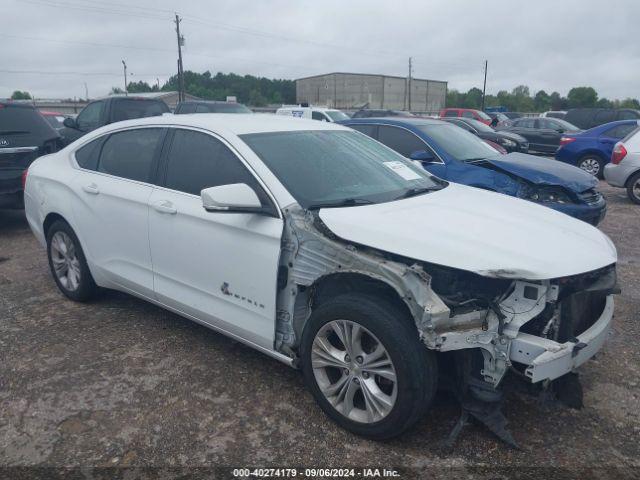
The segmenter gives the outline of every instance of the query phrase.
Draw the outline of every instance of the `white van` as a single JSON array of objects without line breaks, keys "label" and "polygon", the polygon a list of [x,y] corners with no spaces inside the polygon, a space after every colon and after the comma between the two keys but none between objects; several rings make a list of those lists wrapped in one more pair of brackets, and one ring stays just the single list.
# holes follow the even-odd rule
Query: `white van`
[{"label": "white van", "polygon": [[276,111],[276,114],[323,121],[330,122],[335,122],[343,120],[348,120],[350,117],[340,110],[323,107],[311,106],[303,104],[301,105],[291,105],[283,106]]}]

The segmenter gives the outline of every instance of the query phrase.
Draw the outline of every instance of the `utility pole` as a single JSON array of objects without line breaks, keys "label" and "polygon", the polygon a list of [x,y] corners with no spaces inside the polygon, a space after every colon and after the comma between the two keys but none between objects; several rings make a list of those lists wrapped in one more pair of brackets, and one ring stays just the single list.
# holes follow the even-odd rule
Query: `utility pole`
[{"label": "utility pole", "polygon": [[179,95],[179,101],[185,101],[184,94],[185,96],[184,87],[184,77],[182,57],[181,49],[184,44],[184,37],[180,33],[180,23],[182,20],[176,12],[175,17],[176,31],[177,35],[178,53],[178,73]]},{"label": "utility pole", "polygon": [[122,60],[123,67],[124,71],[124,89],[125,95],[128,95],[127,84],[127,66],[124,60]]},{"label": "utility pole", "polygon": [[156,78],[157,86],[157,90],[160,91],[160,83],[159,78]]},{"label": "utility pole", "polygon": [[412,76],[412,57],[409,57],[408,68],[408,93],[407,91],[408,109],[407,109],[410,113],[411,109],[411,98]]},{"label": "utility pole", "polygon": [[85,99],[88,100],[89,100],[88,87],[86,82],[84,82],[85,92]]},{"label": "utility pole", "polygon": [[487,76],[488,62],[489,61],[485,60],[484,77],[483,93],[482,98],[482,106],[481,110],[484,111],[485,105],[486,85]]}]

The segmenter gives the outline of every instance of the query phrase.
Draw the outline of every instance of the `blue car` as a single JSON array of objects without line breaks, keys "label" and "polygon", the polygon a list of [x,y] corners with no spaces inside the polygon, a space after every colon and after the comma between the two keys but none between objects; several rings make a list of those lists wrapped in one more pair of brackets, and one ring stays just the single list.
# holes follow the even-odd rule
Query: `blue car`
[{"label": "blue car", "polygon": [[555,155],[556,159],[562,162],[577,166],[587,172],[599,178],[603,178],[604,167],[610,160],[613,148],[617,142],[621,140],[638,127],[639,120],[621,120],[604,124],[576,134],[565,134],[560,141],[560,146]]},{"label": "blue car", "polygon": [[476,136],[452,124],[438,120],[422,119],[369,118],[347,120],[340,122],[377,140],[406,157],[421,162],[427,171],[446,180],[514,196],[541,204],[597,226],[606,214],[606,200],[595,188],[599,182],[595,177],[575,167],[563,164],[550,159],[519,153],[502,155]]}]

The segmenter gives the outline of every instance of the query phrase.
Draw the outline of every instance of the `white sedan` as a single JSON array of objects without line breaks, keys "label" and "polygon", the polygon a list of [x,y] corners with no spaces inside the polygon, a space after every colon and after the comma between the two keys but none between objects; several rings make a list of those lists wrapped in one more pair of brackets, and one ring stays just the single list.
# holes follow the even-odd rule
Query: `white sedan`
[{"label": "white sedan", "polygon": [[29,225],[47,252],[53,277],[62,293],[75,301],[86,301],[101,287],[128,292],[230,336],[303,371],[307,385],[323,410],[342,427],[373,439],[390,438],[413,426],[425,411],[436,390],[439,363],[458,373],[469,396],[498,388],[508,369],[515,368],[533,383],[560,378],[585,362],[601,348],[612,320],[616,251],[609,239],[592,226],[531,202],[442,181],[367,136],[339,125],[285,117],[204,114],[156,117],[120,122],[95,130],[57,153],[37,159],[25,174],[25,206]]}]

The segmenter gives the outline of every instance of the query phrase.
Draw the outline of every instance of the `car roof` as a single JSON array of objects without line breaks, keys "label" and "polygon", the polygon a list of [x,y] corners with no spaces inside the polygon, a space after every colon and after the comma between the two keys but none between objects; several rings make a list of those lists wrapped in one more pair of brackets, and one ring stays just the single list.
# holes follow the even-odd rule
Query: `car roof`
[{"label": "car roof", "polygon": [[355,123],[384,123],[394,125],[408,127],[406,126],[415,127],[426,125],[442,124],[449,123],[442,120],[417,117],[369,117],[367,118],[354,118],[349,120],[345,120],[337,123],[347,125]]},{"label": "car roof", "polygon": [[227,131],[237,135],[253,133],[262,133],[288,131],[326,130],[348,130],[347,128],[333,123],[272,114],[248,115],[232,115],[221,113],[199,113],[197,114],[183,114],[177,115],[171,114],[128,120],[114,123],[102,128],[100,132],[107,132],[109,126],[114,130],[130,127],[153,125],[172,125],[201,128],[217,132]]}]

